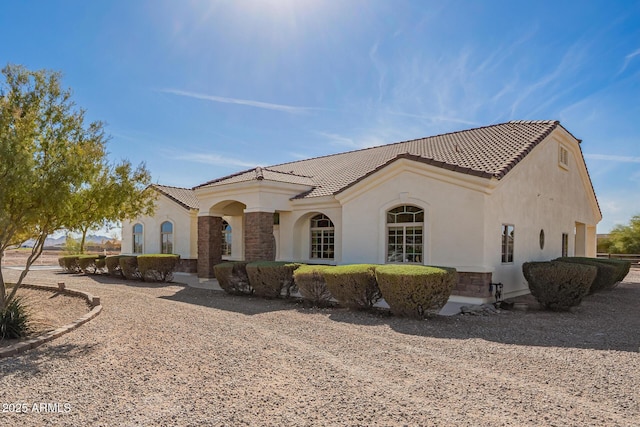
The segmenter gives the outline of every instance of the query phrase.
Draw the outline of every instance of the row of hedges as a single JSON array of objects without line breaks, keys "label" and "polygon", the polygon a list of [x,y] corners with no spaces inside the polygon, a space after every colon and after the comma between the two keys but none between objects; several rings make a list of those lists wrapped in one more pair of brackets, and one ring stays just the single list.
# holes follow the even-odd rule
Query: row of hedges
[{"label": "row of hedges", "polygon": [[173,281],[173,274],[177,266],[180,259],[180,255],[170,254],[147,254],[138,256],[128,255],[116,255],[112,256],[96,255],[73,255],[61,257],[58,260],[61,267],[68,273],[75,273],[96,274],[105,273],[115,277],[125,278],[131,280],[157,281],[168,282]]},{"label": "row of hedges", "polygon": [[105,255],[70,255],[58,258],[59,265],[67,272],[72,273],[79,273],[83,272],[86,274],[97,274],[103,272],[105,267]]},{"label": "row of hedges", "polygon": [[371,309],[382,297],[388,303],[392,312],[397,315],[422,318],[429,314],[436,313],[445,305],[457,281],[457,273],[455,269],[439,267],[430,267],[418,265],[380,265],[364,264],[337,266],[317,265],[307,265],[284,262],[241,262],[226,262],[214,266],[215,275],[222,289],[231,294],[240,295],[256,295],[269,298],[281,297],[284,291],[287,297],[297,290],[304,299],[318,306],[328,305],[333,298],[343,306],[353,309]]},{"label": "row of hedges", "polygon": [[522,267],[525,278],[528,282],[531,293],[538,301],[543,308],[551,310],[563,311],[579,305],[585,296],[598,292],[612,289],[625,278],[629,271],[631,263],[627,261],[579,257],[563,257],[552,261],[524,263]]}]

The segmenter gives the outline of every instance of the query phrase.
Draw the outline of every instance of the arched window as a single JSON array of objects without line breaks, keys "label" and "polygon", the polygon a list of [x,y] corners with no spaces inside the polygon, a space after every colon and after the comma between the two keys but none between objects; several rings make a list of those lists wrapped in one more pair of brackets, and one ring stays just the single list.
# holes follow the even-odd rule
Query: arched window
[{"label": "arched window", "polygon": [[222,256],[231,256],[232,252],[232,228],[227,222],[223,220],[222,223]]},{"label": "arched window", "polygon": [[143,225],[138,223],[134,225],[132,230],[133,232],[133,253],[143,253]]},{"label": "arched window", "polygon": [[173,253],[173,225],[170,221],[166,221],[161,224],[161,253],[166,253],[168,254]]},{"label": "arched window", "polygon": [[423,244],[424,212],[421,208],[409,205],[395,207],[387,212],[387,262],[394,263],[423,263]]},{"label": "arched window", "polygon": [[323,214],[319,214],[310,219],[311,243],[310,258],[315,259],[334,259],[334,250],[335,236],[334,225],[330,219]]}]

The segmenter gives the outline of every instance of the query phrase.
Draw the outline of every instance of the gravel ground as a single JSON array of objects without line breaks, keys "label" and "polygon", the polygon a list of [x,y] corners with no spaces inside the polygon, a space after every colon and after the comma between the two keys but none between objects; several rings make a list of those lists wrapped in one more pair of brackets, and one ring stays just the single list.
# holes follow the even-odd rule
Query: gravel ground
[{"label": "gravel ground", "polygon": [[[66,295],[53,291],[49,291],[25,288],[20,288],[17,292],[17,296],[22,298],[25,306],[30,315],[30,324],[31,330],[27,338],[39,336],[44,333],[73,322],[90,311],[90,307],[84,299],[78,297]],[[17,340],[0,340],[0,348],[14,344]]]},{"label": "gravel ground", "polygon": [[[69,287],[87,291],[102,298],[103,312],[95,319],[57,340],[13,358],[0,360],[0,425],[81,425],[104,426],[127,425],[263,425],[320,426],[337,425],[566,426],[640,426],[640,272],[635,271],[617,289],[589,297],[572,313],[549,313],[532,310],[500,313],[488,316],[451,316],[419,321],[334,309],[309,309],[291,302],[229,296],[221,292],[191,288],[173,284],[146,284],[36,271],[27,276],[30,283],[54,284],[63,279]],[[25,404],[28,413],[16,413],[14,404]],[[18,272],[5,269],[8,280]]]}]

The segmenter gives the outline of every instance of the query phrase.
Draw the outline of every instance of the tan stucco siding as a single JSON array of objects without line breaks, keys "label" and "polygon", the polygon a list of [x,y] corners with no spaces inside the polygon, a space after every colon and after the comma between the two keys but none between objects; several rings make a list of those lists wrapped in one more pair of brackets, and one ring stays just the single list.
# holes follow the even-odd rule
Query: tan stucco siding
[{"label": "tan stucco siding", "polygon": [[184,259],[193,259],[197,258],[197,214],[185,208],[161,194],[156,201],[156,213],[153,217],[145,216],[140,217],[134,221],[123,221],[122,228],[122,253],[132,253],[133,249],[133,238],[132,229],[134,224],[139,223],[143,225],[143,253],[160,253],[160,246],[161,242],[160,231],[160,225],[166,221],[170,221],[173,225],[173,240],[174,248],[173,252],[180,255]]},{"label": "tan stucco siding", "polygon": [[[575,253],[575,233],[576,223],[583,223],[590,232],[594,232],[595,226],[600,219],[591,191],[590,182],[585,180],[586,174],[577,141],[558,133],[554,133],[540,144],[505,177],[487,199],[485,264],[494,266],[493,281],[504,283],[506,294],[526,292],[528,288],[522,273],[522,262],[550,260],[562,255],[562,234],[567,233],[569,237],[569,256]],[[501,233],[503,224],[514,225],[514,262],[502,264],[501,259]],[[568,167],[559,166],[559,144],[568,150]],[[595,240],[589,236],[585,238],[588,255],[595,255]],[[540,230],[544,230],[544,248],[540,248]]]},{"label": "tan stucco siding", "polygon": [[425,212],[424,235],[424,264],[450,266],[468,270],[482,270],[484,219],[483,205],[484,193],[428,176],[423,172],[427,171],[432,172],[432,167],[403,161],[391,166],[375,175],[362,191],[348,199],[343,206],[343,263],[377,262],[382,264],[386,262],[387,235],[386,216],[387,211],[401,205],[413,205],[423,208]]}]

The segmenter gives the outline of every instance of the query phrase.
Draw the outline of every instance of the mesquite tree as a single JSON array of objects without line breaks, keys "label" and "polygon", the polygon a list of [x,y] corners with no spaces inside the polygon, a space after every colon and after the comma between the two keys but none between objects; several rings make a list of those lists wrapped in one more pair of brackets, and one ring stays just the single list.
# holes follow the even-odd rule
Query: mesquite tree
[{"label": "mesquite tree", "polygon": [[[13,289],[8,293],[0,269],[0,310],[4,309],[13,298],[34,261],[41,255],[46,237],[57,230],[73,228],[79,224],[79,214],[83,209],[77,198],[103,174],[114,172],[118,168],[109,166],[105,145],[107,140],[102,122],[85,123],[85,112],[75,105],[71,98],[71,91],[61,87],[61,73],[45,70],[31,71],[20,65],[7,65],[2,71],[3,81],[0,81],[0,264],[5,249],[32,239],[34,244],[25,267]],[[143,186],[148,183],[148,172],[142,167],[144,179]],[[129,166],[125,175],[129,178],[134,175]],[[107,205],[102,212],[110,212]]]},{"label": "mesquite tree", "polygon": [[84,252],[87,231],[118,224],[123,219],[131,219],[141,215],[152,215],[155,208],[156,192],[148,188],[151,181],[150,173],[143,164],[134,169],[129,161],[124,160],[114,165],[105,164],[101,169],[89,182],[76,192],[73,198],[73,217],[66,228],[81,233],[80,252]]}]

